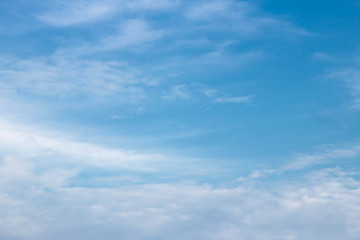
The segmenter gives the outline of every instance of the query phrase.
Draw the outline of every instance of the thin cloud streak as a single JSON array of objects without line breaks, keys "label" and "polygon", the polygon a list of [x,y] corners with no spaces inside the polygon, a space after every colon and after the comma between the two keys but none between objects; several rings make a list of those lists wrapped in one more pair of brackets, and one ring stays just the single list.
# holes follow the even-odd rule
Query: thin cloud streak
[{"label": "thin cloud streak", "polygon": [[54,0],[49,6],[47,11],[36,15],[39,20],[54,27],[67,27],[76,26],[82,24],[94,23],[108,19],[120,14],[131,11],[135,11],[164,10],[170,9],[178,5],[178,1],[174,0],[162,0],[158,1],[148,0],[121,1],[107,0],[103,1],[95,0],[90,0],[60,1]]},{"label": "thin cloud streak", "polygon": [[284,172],[285,171],[294,170],[299,170],[313,166],[314,166],[330,162],[330,161],[338,159],[347,159],[355,157],[359,155],[360,153],[360,144],[356,143],[351,146],[343,148],[339,148],[331,149],[325,151],[321,153],[315,154],[303,154],[296,157],[290,163],[283,167]]},{"label": "thin cloud streak", "polygon": [[254,96],[243,96],[239,97],[220,97],[215,99],[215,102],[220,103],[249,103],[253,101]]},{"label": "thin cloud streak", "polygon": [[360,68],[357,66],[358,64],[355,66],[344,69],[333,71],[326,77],[331,78],[335,78],[340,80],[344,82],[349,92],[353,97],[353,103],[350,104],[350,109],[357,110],[360,108],[359,106],[360,98]]},{"label": "thin cloud streak", "polygon": [[106,0],[107,1],[87,0],[78,0],[74,1],[54,1],[52,5],[54,5],[53,9],[49,12],[47,12],[37,15],[38,19],[46,23],[55,27],[66,27],[74,25],[102,20],[102,19],[111,17],[116,11],[117,7],[116,1]]},{"label": "thin cloud streak", "polygon": [[148,170],[155,169],[151,166],[156,162],[164,162],[172,158],[156,154],[149,154],[137,153],[130,150],[115,149],[80,141],[68,140],[57,133],[49,133],[35,128],[9,123],[5,121],[0,121],[0,133],[1,151],[21,158],[31,159],[36,158],[44,161],[51,156],[54,164],[57,162],[63,164],[73,164],[80,167],[89,166],[93,166],[109,168],[114,167],[129,169]]},{"label": "thin cloud streak", "polygon": [[0,75],[3,80],[1,83],[2,91],[10,91],[14,92],[21,91],[27,92],[39,95],[53,95],[63,97],[89,96],[101,98],[113,97],[121,92],[123,98],[119,98],[120,101],[125,100],[129,102],[145,98],[146,96],[143,89],[146,85],[148,87],[154,83],[142,76],[141,72],[132,68],[126,64],[120,62],[108,61],[85,60],[55,59],[50,58],[30,59],[27,60],[14,58],[3,58],[0,64]]}]

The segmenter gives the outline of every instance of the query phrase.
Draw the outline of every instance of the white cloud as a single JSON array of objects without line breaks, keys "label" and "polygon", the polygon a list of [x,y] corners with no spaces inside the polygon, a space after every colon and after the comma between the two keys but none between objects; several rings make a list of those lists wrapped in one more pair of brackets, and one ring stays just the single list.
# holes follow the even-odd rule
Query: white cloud
[{"label": "white cloud", "polygon": [[[49,188],[62,187],[67,185],[67,180],[75,176],[79,173],[79,169],[66,169],[62,166],[63,167],[54,167],[50,169],[49,168],[40,170],[43,166],[39,162],[35,162],[30,158],[19,155],[16,156],[12,155],[8,155],[0,159],[0,185],[3,191],[12,190],[14,186],[20,188],[32,185],[40,186]],[[57,165],[54,160],[53,164]]]},{"label": "white cloud", "polygon": [[50,11],[44,13],[37,16],[40,20],[50,25],[58,27],[64,27],[98,20],[109,17],[114,14],[117,7],[117,2],[110,0],[101,1],[93,0],[77,0],[73,1],[55,1],[52,3],[54,7],[52,7]]},{"label": "white cloud", "polygon": [[[278,240],[303,239],[352,240],[360,237],[360,209],[357,204],[360,200],[359,183],[351,174],[337,169],[326,169],[290,182],[278,182],[261,187],[242,185],[235,187],[212,187],[208,185],[197,185],[184,183],[172,184],[151,184],[113,188],[53,188],[49,190],[34,187],[20,191],[19,195],[13,194],[0,198],[0,221],[4,223],[0,225],[0,233],[9,238],[1,238],[7,240],[27,230],[31,233],[21,238],[25,240],[42,239],[63,239],[65,233],[70,234],[66,239],[74,240],[106,238],[111,239],[119,238],[128,239],[207,239],[211,240],[230,239],[253,240]],[[17,207],[20,211],[14,211]]]},{"label": "white cloud", "polygon": [[360,144],[358,143],[357,143],[347,147],[339,148],[328,149],[318,153],[312,154],[302,154],[297,156],[288,164],[283,167],[283,170],[287,171],[290,170],[298,170],[317,165],[327,163],[334,160],[345,159],[347,159],[355,157],[359,155],[360,153]]},{"label": "white cloud", "polygon": [[[129,150],[114,148],[110,148],[86,142],[71,140],[72,137],[66,136],[57,132],[48,132],[35,127],[26,126],[19,124],[10,123],[3,120],[0,123],[0,134],[1,152],[6,155],[14,156],[18,159],[35,159],[36,163],[41,164],[47,164],[48,158],[52,161],[49,166],[60,164],[61,166],[69,164],[81,168],[89,166],[104,168],[116,168],[133,169],[151,171],[155,169],[155,163],[159,163],[170,160],[171,157],[158,154],[149,154],[136,152]],[[23,167],[15,169],[28,172],[31,167],[25,164],[35,164],[31,162],[19,162]],[[9,161],[3,162],[8,163]]]},{"label": "white cloud", "polygon": [[[111,36],[104,39],[96,46],[100,50],[105,50],[118,49],[127,46],[141,43],[145,43],[154,41],[158,39],[162,36],[162,32],[159,30],[155,30],[151,29],[147,22],[140,20],[129,20],[124,23],[121,27],[120,35],[115,36]],[[93,47],[89,49],[90,51]]]},{"label": "white cloud", "polygon": [[215,102],[222,103],[250,103],[252,101],[253,97],[254,96],[242,96],[240,97],[220,97],[215,99]]},{"label": "white cloud", "polygon": [[360,144],[357,142],[340,147],[338,146],[329,146],[321,147],[317,152],[310,154],[298,154],[291,158],[288,162],[277,168],[264,168],[254,171],[247,176],[242,176],[235,180],[242,182],[249,182],[253,181],[260,182],[265,180],[263,179],[271,179],[272,177],[279,176],[290,173],[291,172],[293,174],[299,171],[305,172],[310,170],[314,167],[320,168],[326,165],[337,166],[340,161],[343,161],[356,158],[360,155]]},{"label": "white cloud", "polygon": [[19,160],[9,156],[6,156],[0,160],[0,184],[2,185],[9,182],[14,181],[22,181],[27,180],[31,177],[31,173],[33,169],[34,165],[32,162],[25,161],[23,160]]},{"label": "white cloud", "polygon": [[140,51],[150,43],[160,38],[162,34],[161,31],[153,30],[146,22],[139,20],[130,20],[123,22],[116,33],[94,42],[85,42],[80,45],[70,46],[57,49],[53,55],[48,56],[27,58],[27,59],[8,56],[1,56],[0,61],[0,75],[2,79],[0,86],[2,91],[26,92],[41,95],[54,95],[62,98],[73,97],[92,97],[104,99],[109,98],[119,102],[136,103],[146,98],[146,90],[157,85],[157,79],[151,79],[145,76],[139,68],[130,66],[128,63],[119,61],[110,61],[94,58],[83,59],[84,55],[88,55],[111,50],[120,50],[130,46],[135,51]]},{"label": "white cloud", "polygon": [[220,44],[219,48],[214,51],[201,55],[197,58],[194,59],[194,62],[196,62],[199,64],[207,64],[217,66],[234,66],[241,67],[256,61],[262,58],[263,54],[259,51],[250,51],[241,53],[237,53],[235,54],[227,52],[224,48],[225,48],[224,44]]},{"label": "white cloud", "polygon": [[254,6],[248,3],[244,2],[238,2],[230,1],[224,0],[226,1],[208,1],[197,3],[191,6],[186,13],[186,17],[192,20],[213,20],[217,18],[235,18],[233,17],[241,18],[243,17],[253,10]]},{"label": "white cloud", "polygon": [[152,81],[145,78],[139,70],[132,68],[126,64],[118,62],[108,61],[87,60],[54,58],[48,58],[30,59],[26,60],[14,58],[7,58],[3,57],[0,62],[0,74],[2,81],[0,84],[2,91],[12,91],[27,92],[42,95],[53,95],[61,97],[86,96],[101,98],[106,98],[112,96],[119,101],[134,102],[146,98],[144,88],[152,85]]},{"label": "white cloud", "polygon": [[162,98],[169,100],[180,99],[186,100],[191,99],[195,99],[204,98],[208,101],[213,101],[217,103],[249,103],[253,100],[254,96],[229,97],[221,96],[222,93],[218,90],[213,88],[210,88],[203,84],[194,83],[190,84],[180,84],[172,86],[170,88]]},{"label": "white cloud", "polygon": [[158,30],[151,28],[147,22],[142,20],[136,19],[131,20],[125,20],[115,29],[114,33],[108,35],[97,40],[90,42],[85,41],[80,44],[66,46],[57,49],[54,55],[57,58],[77,58],[89,55],[103,52],[114,51],[128,51],[132,52],[141,53],[149,47],[153,45],[156,41],[161,39],[163,35],[163,30]]},{"label": "white cloud", "polygon": [[[353,172],[347,172],[337,168],[325,169],[300,175],[295,179],[271,180],[274,172],[258,170],[253,171],[246,180],[251,181],[229,182],[232,187],[223,184],[217,187],[206,184],[178,181],[163,183],[144,183],[130,172],[155,171],[169,172],[169,168],[161,169],[158,163],[172,158],[162,155],[144,154],[73,140],[75,138],[51,131],[47,131],[2,120],[0,124],[0,212],[0,238],[6,240],[17,238],[25,240],[46,239],[63,239],[65,233],[69,235],[68,239],[84,240],[101,238],[148,239],[207,239],[211,240],[230,239],[254,240],[271,239],[303,239],[352,240],[360,237],[360,209],[358,205],[360,198],[360,184]],[[70,183],[74,177],[81,178],[78,174],[87,168],[108,169],[124,168],[129,171],[112,176],[90,175],[85,181],[99,184],[103,187],[72,187]],[[300,156],[312,164],[331,159],[357,156],[360,151],[358,144],[352,147],[333,149],[308,157]],[[286,171],[301,169],[309,163],[284,167],[276,172],[277,177]],[[180,171],[175,165],[184,164],[179,158],[170,162]],[[190,165],[188,171],[195,171],[203,167]],[[268,177],[269,181],[257,181],[264,177]],[[303,161],[299,157],[295,162]]]},{"label": "white cloud", "polygon": [[289,33],[299,35],[310,35],[307,31],[302,28],[296,26],[290,22],[279,17],[268,14],[262,11],[253,3],[246,1],[238,1],[228,0],[222,1],[214,0],[212,1],[201,1],[195,4],[189,5],[185,15],[187,19],[201,22],[205,21],[207,25],[205,28],[208,29],[212,27],[214,30],[233,31],[242,36],[258,34],[269,31],[273,31]]},{"label": "white cloud", "polygon": [[360,89],[360,71],[358,67],[352,67],[350,68],[344,69],[342,70],[334,71],[327,77],[336,78],[342,80],[346,85],[350,92],[350,94],[354,97],[354,101],[349,107],[356,110],[359,109]]},{"label": "white cloud", "polygon": [[213,49],[205,53],[200,54],[193,56],[183,56],[179,55],[166,58],[159,68],[164,69],[176,70],[182,73],[183,69],[188,69],[191,71],[195,69],[200,70],[205,70],[209,68],[217,69],[222,68],[222,69],[231,68],[242,69],[256,62],[257,62],[263,58],[263,53],[260,51],[252,51],[240,52],[234,53],[225,49],[227,43],[222,43]]},{"label": "white cloud", "polygon": [[336,61],[336,58],[333,56],[329,54],[320,52],[315,52],[314,54],[313,52],[313,57],[315,60],[326,61]]},{"label": "white cloud", "polygon": [[360,110],[360,98],[356,98],[353,102],[351,106],[350,105],[351,108],[356,110]]},{"label": "white cloud", "polygon": [[189,90],[187,85],[179,84],[181,85],[176,85],[171,87],[170,91],[164,96],[163,97],[163,98],[168,99],[188,99],[191,97],[190,90]]},{"label": "white cloud", "polygon": [[129,9],[136,10],[164,10],[171,9],[178,6],[180,3],[180,1],[178,0],[136,0],[134,1],[129,1],[128,4]]},{"label": "white cloud", "polygon": [[56,27],[67,27],[81,24],[98,22],[99,21],[113,17],[118,14],[129,12],[139,12],[153,10],[165,10],[173,8],[178,5],[178,0],[160,0],[156,1],[152,0],[138,0],[130,1],[124,0],[120,1],[110,0],[78,0],[68,1],[70,0],[60,1],[56,0],[49,3],[47,11],[37,15],[37,18],[41,21],[49,25]]},{"label": "white cloud", "polygon": [[206,89],[203,89],[205,96],[209,97],[213,97],[217,94],[218,90],[209,88],[204,88]]},{"label": "white cloud", "polygon": [[[245,32],[257,32],[261,29],[270,29],[274,26],[285,31],[298,29],[288,22],[279,20],[271,16],[266,16],[253,4],[247,2],[229,1],[216,1],[193,3],[182,3],[178,1],[164,0],[156,2],[152,0],[124,1],[119,2],[113,1],[80,0],[73,2],[58,2],[39,18],[44,21],[55,26],[68,26],[100,20],[121,12],[128,11],[135,13],[131,20],[123,17],[119,27],[114,29],[114,25],[108,26],[113,33],[106,36],[98,36],[98,40],[90,41],[80,41],[80,44],[68,44],[55,50],[54,55],[48,58],[27,60],[13,59],[0,66],[0,74],[5,80],[4,89],[29,92],[42,95],[54,95],[62,97],[77,96],[94,96],[102,98],[112,97],[133,103],[146,99],[148,86],[157,84],[158,79],[164,78],[159,75],[156,80],[149,78],[139,70],[117,62],[98,60],[97,54],[104,56],[115,51],[119,53],[142,54],[153,49],[162,40],[175,43],[168,47],[174,50],[180,41],[187,41],[188,31],[203,32],[206,40],[212,43],[211,48],[198,54],[184,57],[180,56],[172,56],[166,57],[155,66],[151,66],[152,69],[183,69],[201,64],[219,67],[239,67],[250,63],[261,58],[262,53],[258,50],[235,53],[226,49],[232,44],[236,44],[239,38],[234,36]],[[185,22],[169,27],[161,25],[145,17],[142,11],[155,10],[168,11],[172,12],[176,8],[176,14],[185,14],[188,18]],[[219,42],[206,38],[207,33],[215,31],[223,31],[216,21],[212,23],[207,23],[205,28],[199,23],[191,22],[197,19],[212,19],[214,15],[226,18],[231,24],[226,23],[225,32],[230,31],[236,35],[229,37],[229,41]],[[189,91],[173,88],[165,98],[189,98]],[[216,99],[217,102],[246,102],[242,97],[221,97]],[[174,33],[177,37],[173,42]]]},{"label": "white cloud", "polygon": [[223,94],[219,90],[210,88],[203,84],[191,83],[193,84],[181,84],[175,85],[170,87],[169,91],[162,97],[167,100],[182,99],[194,99],[205,98],[208,102],[209,100],[217,103],[249,103],[253,101],[254,96],[246,96],[234,97],[220,96]]},{"label": "white cloud", "polygon": [[348,86],[351,92],[354,96],[359,96],[360,94],[360,70],[359,70],[356,68],[350,68],[340,71],[332,72],[334,73],[330,74],[330,77],[335,77],[339,78],[345,82]]}]

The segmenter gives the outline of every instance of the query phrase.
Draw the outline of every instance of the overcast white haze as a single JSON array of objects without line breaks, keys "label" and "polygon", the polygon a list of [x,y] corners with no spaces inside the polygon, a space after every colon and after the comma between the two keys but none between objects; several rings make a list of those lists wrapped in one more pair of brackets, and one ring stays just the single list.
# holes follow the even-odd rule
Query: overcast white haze
[{"label": "overcast white haze", "polygon": [[360,4],[359,0],[309,1],[266,0],[252,1],[228,0],[44,0],[14,0],[0,2],[0,240],[9,240],[221,240],[360,240]]}]

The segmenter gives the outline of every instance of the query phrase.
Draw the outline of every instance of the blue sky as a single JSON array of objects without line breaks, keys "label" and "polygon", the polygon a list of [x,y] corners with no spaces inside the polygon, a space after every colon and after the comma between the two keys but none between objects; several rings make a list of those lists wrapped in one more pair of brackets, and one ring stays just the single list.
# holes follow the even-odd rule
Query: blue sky
[{"label": "blue sky", "polygon": [[250,1],[224,0],[213,1],[147,0],[91,0],[35,1],[15,0],[0,2],[0,238],[6,240],[65,239],[148,239],[325,240],[354,240],[360,238],[359,180],[360,130],[360,2],[356,0],[342,1],[296,1],[272,0]]}]

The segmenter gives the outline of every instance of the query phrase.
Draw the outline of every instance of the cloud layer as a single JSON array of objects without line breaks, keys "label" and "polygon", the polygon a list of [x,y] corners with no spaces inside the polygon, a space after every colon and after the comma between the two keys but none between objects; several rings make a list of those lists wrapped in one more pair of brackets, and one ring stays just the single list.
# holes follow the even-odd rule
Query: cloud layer
[{"label": "cloud layer", "polygon": [[225,187],[215,188],[208,185],[196,185],[184,183],[172,184],[150,184],[117,188],[72,188],[30,184],[28,180],[26,185],[19,185],[20,178],[9,182],[13,187],[6,187],[7,192],[17,190],[11,194],[6,194],[3,187],[1,195],[1,237],[7,239],[37,239],[41,238],[62,239],[65,235],[70,239],[96,239],[100,238],[115,239],[121,238],[144,239],[265,239],[303,240],[308,239],[355,239],[360,236],[359,213],[358,203],[360,199],[359,191],[360,183],[349,173],[336,169],[326,169],[300,178],[296,181],[286,183],[278,182],[264,186],[240,185],[236,187]]}]

